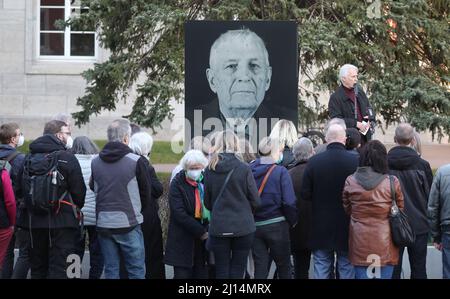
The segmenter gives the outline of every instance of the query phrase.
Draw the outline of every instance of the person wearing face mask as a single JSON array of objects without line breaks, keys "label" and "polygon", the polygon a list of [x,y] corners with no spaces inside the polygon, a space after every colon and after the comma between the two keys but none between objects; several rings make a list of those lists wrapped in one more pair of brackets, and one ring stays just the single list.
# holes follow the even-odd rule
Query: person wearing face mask
[{"label": "person wearing face mask", "polygon": [[261,200],[261,206],[257,208],[254,216],[256,228],[255,238],[253,243],[252,250],[255,272],[255,279],[267,279],[269,269],[267,267],[270,255],[276,263],[279,279],[288,279],[292,278],[292,274],[290,258],[291,253],[290,244],[289,228],[295,226],[297,219],[296,199],[291,179],[286,168],[281,165],[283,159],[282,155],[284,148],[275,138],[266,137],[261,140],[258,150],[261,157],[250,163],[250,165],[259,193]]},{"label": "person wearing face mask", "polygon": [[[17,221],[19,227],[29,229],[31,245],[30,253],[31,279],[67,279],[67,257],[75,252],[75,240],[79,226],[80,216],[78,212],[84,205],[86,189],[80,165],[74,154],[66,150],[70,140],[71,132],[66,123],[56,120],[45,123],[43,135],[32,142],[29,147],[30,153],[25,157],[24,166],[18,174],[19,187],[16,194],[19,198],[23,195],[26,204]],[[49,181],[40,180],[33,183],[32,177],[45,173],[49,166],[57,165],[51,184],[56,184],[55,195],[47,199],[54,204],[44,212],[39,212],[30,204],[31,190],[45,190],[50,186],[38,184],[44,184]],[[42,193],[35,196],[43,198]]]},{"label": "person wearing face mask", "polygon": [[[5,160],[9,162],[11,166],[11,170],[9,172],[13,187],[14,194],[17,187],[18,182],[17,177],[20,170],[23,166],[25,155],[19,152],[17,148],[22,146],[24,142],[24,137],[17,123],[5,123],[0,126],[0,160]],[[14,262],[14,246],[17,238],[20,245],[26,244],[27,237],[23,230],[18,231],[16,227],[14,233],[12,236],[9,247],[8,247],[0,276],[1,279],[9,279],[13,276]],[[29,268],[28,263],[28,256],[25,251],[22,251],[22,258],[19,256],[17,267],[24,269],[20,272],[25,272],[25,277],[21,276],[21,277],[26,278],[26,274]],[[20,200],[16,197],[17,207],[20,208]]]},{"label": "person wearing face mask", "polygon": [[171,182],[169,194],[170,217],[166,247],[164,262],[174,267],[174,279],[204,279],[208,278],[208,253],[205,247],[205,241],[208,237],[209,211],[205,209],[203,201],[204,197],[203,170],[208,164],[208,161],[203,153],[198,150],[190,150],[183,157],[180,164],[183,170],[178,173]]}]

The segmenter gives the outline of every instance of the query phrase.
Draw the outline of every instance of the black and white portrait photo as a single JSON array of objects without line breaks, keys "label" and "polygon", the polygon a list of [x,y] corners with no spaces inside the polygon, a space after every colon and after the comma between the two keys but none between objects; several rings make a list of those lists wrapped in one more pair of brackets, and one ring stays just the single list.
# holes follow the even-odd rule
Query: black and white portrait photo
[{"label": "black and white portrait photo", "polygon": [[185,113],[188,125],[186,129],[186,137],[205,136],[216,130],[231,129],[240,136],[256,142],[269,134],[272,127],[279,119],[286,119],[298,123],[297,104],[298,67],[297,54],[297,26],[295,22],[282,21],[264,22],[193,21],[185,23]]}]

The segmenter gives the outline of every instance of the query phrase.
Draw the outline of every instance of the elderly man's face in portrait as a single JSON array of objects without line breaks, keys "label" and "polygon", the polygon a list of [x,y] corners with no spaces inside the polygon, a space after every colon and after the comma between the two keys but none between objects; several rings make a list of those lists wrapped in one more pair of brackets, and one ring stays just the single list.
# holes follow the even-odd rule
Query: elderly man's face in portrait
[{"label": "elderly man's face in portrait", "polygon": [[268,65],[264,50],[264,45],[251,36],[233,36],[226,39],[219,43],[215,50],[211,50],[210,67],[207,71],[207,76],[211,89],[218,95],[220,109],[225,117],[233,117],[248,118],[252,116],[264,99],[265,93],[270,88],[271,72],[271,67]]}]

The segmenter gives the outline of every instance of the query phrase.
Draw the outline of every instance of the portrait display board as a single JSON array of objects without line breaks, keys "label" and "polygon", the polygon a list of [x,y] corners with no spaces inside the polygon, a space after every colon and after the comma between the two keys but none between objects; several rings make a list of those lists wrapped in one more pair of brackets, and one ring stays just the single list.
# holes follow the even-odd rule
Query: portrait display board
[{"label": "portrait display board", "polygon": [[190,21],[185,23],[185,140],[189,140],[195,136],[207,136],[216,130],[232,129],[241,138],[248,138],[254,148],[263,137],[268,136],[274,124],[280,119],[292,120],[297,126],[298,120],[297,104],[298,84],[297,23],[289,21]]}]

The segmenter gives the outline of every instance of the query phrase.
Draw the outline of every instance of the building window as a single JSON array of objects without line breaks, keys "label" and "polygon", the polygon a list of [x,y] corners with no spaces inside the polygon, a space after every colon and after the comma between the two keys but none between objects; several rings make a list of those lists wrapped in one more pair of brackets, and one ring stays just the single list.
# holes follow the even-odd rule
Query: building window
[{"label": "building window", "polygon": [[67,20],[71,17],[77,16],[88,11],[88,9],[80,6],[80,0],[40,0],[38,19],[39,28],[38,41],[38,57],[48,59],[62,59],[91,60],[97,57],[97,46],[96,34],[94,30],[90,31],[82,31],[78,28],[65,27],[64,29],[60,29],[55,26],[55,21],[60,20]]}]

